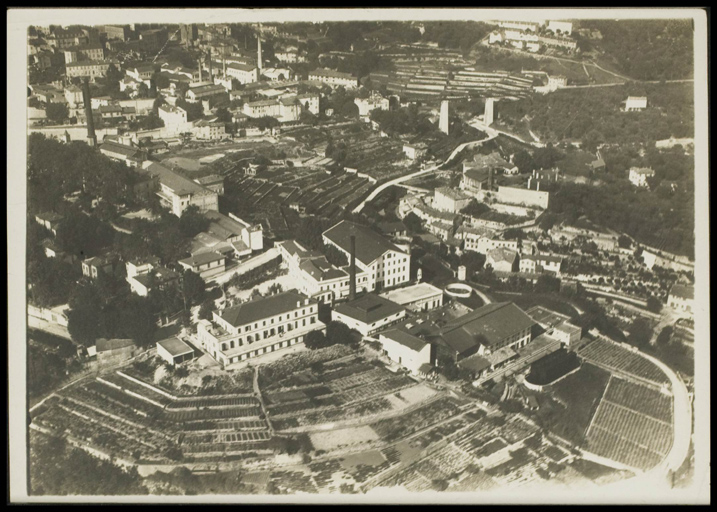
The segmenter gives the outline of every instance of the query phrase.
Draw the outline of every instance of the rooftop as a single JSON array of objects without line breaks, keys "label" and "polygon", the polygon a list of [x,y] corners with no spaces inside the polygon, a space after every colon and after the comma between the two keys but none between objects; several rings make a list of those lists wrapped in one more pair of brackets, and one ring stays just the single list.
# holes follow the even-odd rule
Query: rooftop
[{"label": "rooftop", "polygon": [[545,326],[554,327],[570,320],[570,317],[550,310],[541,306],[534,306],[526,311],[527,314],[538,323]]},{"label": "rooftop", "polygon": [[106,141],[100,146],[100,150],[108,151],[114,153],[121,154],[125,156],[134,156],[141,151],[140,150],[131,146],[126,145],[111,141]]},{"label": "rooftop", "polygon": [[178,195],[184,195],[201,193],[209,191],[207,189],[189,179],[184,177],[161,165],[156,163],[152,163],[145,169],[151,176],[157,176],[162,184],[172,190]]},{"label": "rooftop", "polygon": [[443,293],[441,289],[434,286],[428,283],[419,283],[417,284],[389,291],[381,294],[382,297],[401,305],[409,304],[416,301],[439,294]]},{"label": "rooftop", "polygon": [[210,223],[207,232],[222,239],[226,239],[242,235],[242,233],[246,228],[246,226],[235,220],[217,211],[204,211],[204,217],[210,220]]},{"label": "rooftop", "polygon": [[388,251],[404,252],[395,245],[370,228],[347,221],[341,221],[322,234],[333,243],[348,253],[350,250],[350,239],[351,235],[355,235],[356,256],[357,260],[366,265],[370,264]]},{"label": "rooftop", "polygon": [[318,68],[310,72],[309,71],[309,76],[321,76],[339,78],[351,80],[358,80],[350,74],[337,71],[329,69],[322,68]]},{"label": "rooftop", "polygon": [[124,348],[127,347],[135,346],[134,340],[128,339],[112,339],[108,340],[103,338],[99,338],[96,343],[96,349],[97,353]]},{"label": "rooftop", "polygon": [[227,65],[228,70],[229,69],[235,69],[240,70],[245,72],[249,72],[254,71],[256,68],[257,70],[256,66],[244,64],[236,62],[233,62]]},{"label": "rooftop", "polygon": [[404,331],[396,329],[392,329],[387,331],[382,332],[381,335],[394,341],[416,352],[420,351],[429,344],[423,340]]},{"label": "rooftop", "polygon": [[212,262],[221,260],[225,258],[225,256],[216,252],[208,252],[194,255],[189,258],[179,260],[179,263],[189,266],[194,267]]},{"label": "rooftop", "polygon": [[670,296],[676,297],[684,299],[694,299],[694,286],[692,285],[674,284],[670,291]]},{"label": "rooftop", "polygon": [[286,241],[280,242],[276,245],[283,247],[287,252],[293,256],[297,256],[301,259],[315,257],[321,257],[322,253],[318,251],[312,250],[307,249],[294,240],[288,240]]},{"label": "rooftop", "polygon": [[365,324],[371,324],[375,322],[386,318],[401,311],[405,311],[405,308],[401,305],[372,293],[368,293],[360,298],[347,302],[336,307],[334,311],[359,321]]},{"label": "rooftop", "polygon": [[157,342],[157,345],[162,347],[170,353],[174,357],[184,355],[188,353],[193,353],[194,349],[180,339],[174,337],[163,340]]},{"label": "rooftop", "polygon": [[481,343],[485,344],[489,348],[511,336],[515,335],[533,326],[536,322],[515,304],[508,302],[488,304],[469,313],[447,323],[441,331],[443,339],[450,346],[461,353]]},{"label": "rooftop", "polygon": [[472,197],[458,190],[448,187],[442,187],[435,189],[435,193],[443,195],[453,200],[465,200],[470,199]]},{"label": "rooftop", "polygon": [[487,257],[491,259],[495,262],[500,262],[505,261],[512,265],[515,261],[517,257],[517,253],[501,247],[491,250],[487,253]]},{"label": "rooftop", "polygon": [[319,281],[331,280],[332,279],[347,277],[348,273],[341,269],[335,267],[329,263],[325,256],[317,258],[307,259],[301,262],[300,265],[301,270],[309,275],[313,278]]},{"label": "rooftop", "polygon": [[299,292],[293,290],[275,295],[246,302],[226,309],[220,313],[221,318],[232,326],[236,327],[252,323],[262,319],[274,316],[292,311],[305,304],[307,297]]}]

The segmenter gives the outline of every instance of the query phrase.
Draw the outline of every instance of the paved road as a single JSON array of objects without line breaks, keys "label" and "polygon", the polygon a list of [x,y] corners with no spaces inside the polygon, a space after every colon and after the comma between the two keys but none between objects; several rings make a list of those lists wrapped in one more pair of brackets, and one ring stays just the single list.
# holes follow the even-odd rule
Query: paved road
[{"label": "paved road", "polygon": [[688,454],[692,433],[692,411],[687,388],[680,378],[665,364],[652,356],[638,351],[642,357],[647,359],[660,368],[670,379],[673,396],[673,444],[670,451],[662,463],[652,470],[652,472],[665,472],[677,470],[684,462]]},{"label": "paved road", "polygon": [[71,337],[66,327],[56,324],[48,322],[43,319],[38,318],[28,314],[28,327],[31,328],[40,330],[66,339],[71,340]]}]

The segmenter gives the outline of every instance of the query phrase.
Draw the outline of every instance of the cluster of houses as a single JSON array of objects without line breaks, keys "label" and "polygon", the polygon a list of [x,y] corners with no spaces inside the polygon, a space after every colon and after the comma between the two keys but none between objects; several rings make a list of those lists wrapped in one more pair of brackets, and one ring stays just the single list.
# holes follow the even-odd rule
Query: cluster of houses
[{"label": "cluster of houses", "polygon": [[501,21],[495,22],[499,28],[491,33],[488,38],[488,43],[492,45],[505,43],[515,48],[535,53],[547,48],[554,48],[573,53],[577,48],[577,41],[571,37],[573,29],[571,22],[550,20],[552,21]]}]

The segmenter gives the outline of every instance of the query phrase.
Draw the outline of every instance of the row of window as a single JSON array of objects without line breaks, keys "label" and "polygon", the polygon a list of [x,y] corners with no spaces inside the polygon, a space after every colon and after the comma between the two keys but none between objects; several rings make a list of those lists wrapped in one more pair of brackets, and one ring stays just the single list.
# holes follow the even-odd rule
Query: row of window
[{"label": "row of window", "polygon": [[233,357],[229,359],[229,362],[232,363],[238,362],[267,353],[270,353],[283,348],[294,345],[303,341],[304,337],[300,336],[296,338],[291,340],[282,341],[274,345],[246,353],[239,356]]},{"label": "row of window", "polygon": [[[299,328],[299,323],[297,320],[294,324],[290,323],[286,324],[286,331],[283,325],[273,328],[265,330],[263,332],[258,332],[253,335],[247,335],[246,342],[248,344],[280,334],[294,330]],[[244,339],[240,336],[236,341],[236,346],[235,344],[235,340],[232,340],[227,343],[221,343],[222,351],[229,350],[238,347],[244,346]],[[309,325],[316,323],[316,316],[309,318]],[[304,327],[307,325],[307,318],[302,319],[301,326]]]},{"label": "row of window", "polygon": [[[291,313],[287,313],[286,315],[279,315],[278,322],[280,322],[285,319],[285,320],[289,320],[291,317]],[[244,326],[244,332],[249,332],[252,328],[251,324]],[[314,307],[310,306],[308,309],[309,314],[314,313]],[[300,311],[302,316],[306,315],[307,308],[305,308]],[[294,312],[293,318],[298,318],[299,315],[298,310]],[[255,322],[252,327],[255,329],[259,328],[259,323]],[[272,318],[269,321],[269,325],[273,325],[276,319]],[[267,326],[267,320],[262,320],[262,327]],[[237,328],[237,332],[241,332],[241,327]],[[314,323],[313,321],[310,323]]]}]

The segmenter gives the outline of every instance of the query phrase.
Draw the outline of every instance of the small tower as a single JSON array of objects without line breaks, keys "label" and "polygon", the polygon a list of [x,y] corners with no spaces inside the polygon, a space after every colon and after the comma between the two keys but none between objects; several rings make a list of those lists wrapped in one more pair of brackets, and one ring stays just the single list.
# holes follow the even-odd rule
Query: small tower
[{"label": "small tower", "polygon": [[440,114],[439,127],[440,131],[447,135],[449,134],[449,100],[443,100],[441,104]]}]

